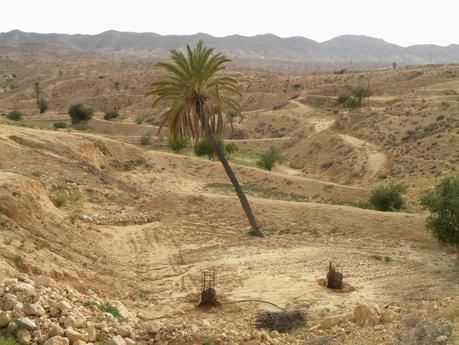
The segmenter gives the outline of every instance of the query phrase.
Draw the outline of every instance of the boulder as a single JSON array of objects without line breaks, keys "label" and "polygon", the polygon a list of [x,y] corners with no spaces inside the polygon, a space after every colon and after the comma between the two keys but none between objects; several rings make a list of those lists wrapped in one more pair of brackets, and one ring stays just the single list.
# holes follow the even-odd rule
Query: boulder
[{"label": "boulder", "polygon": [[346,314],[342,315],[339,315],[325,318],[320,321],[320,328],[323,329],[330,329],[337,325],[339,325],[348,321],[348,315]]},{"label": "boulder", "polygon": [[20,292],[29,294],[33,294],[34,292],[34,288],[31,284],[25,283],[19,283],[13,287],[15,292]]},{"label": "boulder", "polygon": [[43,344],[44,345],[69,345],[69,339],[66,338],[61,336],[53,336],[45,341]]},{"label": "boulder", "polygon": [[358,324],[358,325],[363,327],[366,326],[373,326],[378,324],[380,320],[380,318],[378,314],[374,308],[369,307],[365,305],[359,305],[354,309],[353,314],[353,321]]},{"label": "boulder", "polygon": [[87,327],[86,332],[88,336],[88,341],[93,342],[97,340],[97,333],[95,325],[91,325]]},{"label": "boulder", "polygon": [[86,345],[86,342],[81,340],[78,340],[76,341],[71,345]]},{"label": "boulder", "polygon": [[60,311],[63,312],[63,311],[67,311],[67,312],[71,310],[72,308],[72,306],[67,300],[63,299],[59,301],[53,306],[56,308]]},{"label": "boulder", "polygon": [[2,299],[3,309],[6,310],[13,310],[18,301],[17,297],[14,294],[8,293],[4,295]]}]

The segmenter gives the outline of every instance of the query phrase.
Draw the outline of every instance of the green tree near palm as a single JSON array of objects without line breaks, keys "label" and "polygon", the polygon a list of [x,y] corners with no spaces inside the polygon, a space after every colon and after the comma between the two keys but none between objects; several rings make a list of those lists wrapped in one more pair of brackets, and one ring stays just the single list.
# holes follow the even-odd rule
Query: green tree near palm
[{"label": "green tree near palm", "polygon": [[218,138],[221,133],[223,125],[223,118],[222,109],[240,113],[240,106],[236,98],[241,96],[236,79],[221,74],[230,60],[222,54],[214,53],[213,49],[204,46],[203,42],[199,41],[194,49],[187,45],[186,52],[181,52],[174,49],[170,52],[170,62],[156,62],[156,67],[163,69],[166,73],[166,78],[152,83],[149,95],[158,96],[152,104],[153,108],[159,104],[166,104],[169,108],[160,116],[159,131],[166,125],[169,129],[169,136],[174,139],[207,139],[211,144],[216,155],[221,162],[234,187],[251,226],[254,234],[261,237],[264,235],[256,220],[248,200],[226,158],[224,152],[218,143]]}]

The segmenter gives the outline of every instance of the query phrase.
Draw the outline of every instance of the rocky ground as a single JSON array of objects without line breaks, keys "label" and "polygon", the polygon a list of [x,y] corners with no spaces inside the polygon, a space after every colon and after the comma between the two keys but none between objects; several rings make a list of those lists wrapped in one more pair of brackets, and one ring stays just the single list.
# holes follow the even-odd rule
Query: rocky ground
[{"label": "rocky ground", "polygon": [[68,345],[103,344],[117,345],[188,344],[270,344],[274,345],[287,344],[441,344],[454,344],[458,338],[453,335],[453,322],[459,322],[459,299],[446,298],[439,303],[424,302],[416,305],[393,305],[378,306],[358,305],[352,310],[346,311],[338,315],[328,316],[311,315],[306,326],[284,333],[280,333],[274,330],[240,329],[231,324],[216,329],[207,319],[197,320],[192,323],[182,323],[179,317],[166,322],[148,319],[141,312],[135,313],[128,311],[120,301],[100,299],[96,294],[86,295],[80,293],[68,286],[62,285],[45,276],[30,277],[22,272],[12,277],[5,277],[0,280],[0,334],[4,337],[15,337],[20,344]]}]

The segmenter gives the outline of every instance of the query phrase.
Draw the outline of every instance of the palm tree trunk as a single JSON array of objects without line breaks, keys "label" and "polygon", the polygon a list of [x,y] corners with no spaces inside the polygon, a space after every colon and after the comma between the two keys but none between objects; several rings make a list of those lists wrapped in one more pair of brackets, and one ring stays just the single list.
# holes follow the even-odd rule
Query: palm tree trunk
[{"label": "palm tree trunk", "polygon": [[216,155],[221,162],[225,170],[233,185],[240,202],[252,228],[253,233],[257,236],[262,237],[265,235],[259,226],[252,211],[251,207],[246,196],[239,183],[236,177],[227,160],[223,151],[218,143],[213,130],[211,126],[208,126],[207,131],[207,135],[208,139],[211,144]]}]

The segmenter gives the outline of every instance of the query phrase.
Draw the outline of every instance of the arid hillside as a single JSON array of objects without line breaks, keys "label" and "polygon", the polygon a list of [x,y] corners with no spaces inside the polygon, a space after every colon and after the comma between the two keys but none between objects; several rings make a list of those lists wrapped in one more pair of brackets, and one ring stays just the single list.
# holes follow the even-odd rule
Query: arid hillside
[{"label": "arid hillside", "polygon": [[[145,96],[151,82],[161,77],[149,59],[39,49],[35,51],[22,47],[0,52],[0,254],[0,308],[9,314],[0,314],[0,330],[20,316],[34,319],[40,332],[28,335],[40,345],[65,345],[78,339],[88,343],[110,341],[112,345],[201,344],[207,341],[220,344],[454,344],[459,330],[458,317],[459,269],[454,248],[441,246],[425,227],[427,212],[418,205],[419,197],[446,175],[456,175],[459,168],[459,65],[435,65],[368,71],[283,75],[233,66],[227,72],[241,81],[243,115],[225,126],[224,140],[239,147],[229,159],[267,236],[260,238],[249,235],[249,225],[220,162],[195,156],[192,143],[178,154],[169,149],[166,128],[158,134],[158,120],[162,109],[150,109],[152,99]],[[288,310],[304,309],[308,316],[307,326],[285,334],[255,330],[251,321],[257,310],[278,310],[266,301]],[[407,186],[406,207],[399,212],[383,212],[364,208],[374,187],[400,181]],[[204,270],[216,272],[219,307],[210,310],[197,308]],[[337,105],[337,96],[363,85],[370,86],[373,93],[357,110]],[[347,290],[340,293],[327,289],[323,283],[330,260],[343,272]],[[87,123],[72,126],[67,112],[69,105],[80,102],[93,108],[96,114]],[[270,171],[261,169],[256,163],[271,146],[278,147],[282,160]],[[124,316],[118,319],[99,312],[101,303],[121,302]],[[49,109],[41,115],[36,108],[35,83],[39,82],[40,96],[49,101]],[[105,111],[117,110],[120,115],[112,120],[103,119]],[[20,120],[12,120],[8,114],[15,109],[23,114]],[[55,335],[68,339],[62,343],[47,342]],[[53,307],[66,299],[70,305]],[[71,316],[83,322],[64,321]],[[40,312],[28,312],[33,304]]]}]

